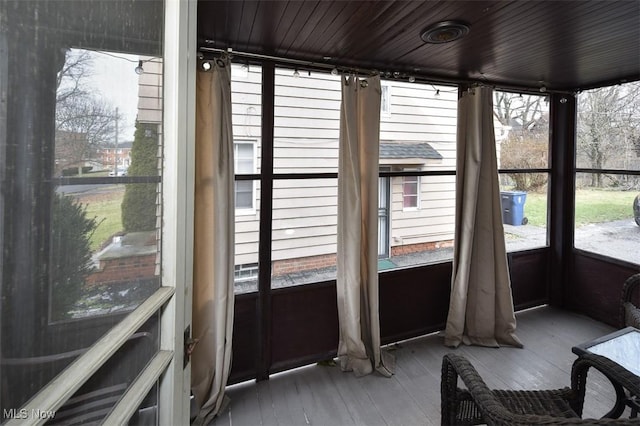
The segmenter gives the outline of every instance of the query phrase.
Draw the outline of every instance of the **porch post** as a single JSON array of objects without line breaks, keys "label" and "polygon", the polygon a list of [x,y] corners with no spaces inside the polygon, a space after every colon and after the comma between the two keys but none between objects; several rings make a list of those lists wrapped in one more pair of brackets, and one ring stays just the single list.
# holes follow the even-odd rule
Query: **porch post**
[{"label": "porch post", "polygon": [[567,302],[567,293],[568,283],[571,279],[571,265],[573,260],[574,220],[575,203],[574,199],[575,185],[574,172],[575,168],[576,126],[577,121],[576,102],[576,96],[567,94],[551,94],[550,99],[550,159],[551,171],[549,193],[549,211],[550,257],[549,298],[550,304],[557,306],[564,306]]},{"label": "porch post", "polygon": [[257,310],[258,314],[257,322],[258,338],[256,356],[256,379],[259,381],[268,379],[271,366],[271,356],[272,350],[271,339],[272,335],[271,326],[272,313],[271,306],[272,236],[273,177],[274,129],[275,75],[275,64],[271,62],[264,62],[262,66],[262,113],[260,181],[260,214],[259,247],[258,304]]}]

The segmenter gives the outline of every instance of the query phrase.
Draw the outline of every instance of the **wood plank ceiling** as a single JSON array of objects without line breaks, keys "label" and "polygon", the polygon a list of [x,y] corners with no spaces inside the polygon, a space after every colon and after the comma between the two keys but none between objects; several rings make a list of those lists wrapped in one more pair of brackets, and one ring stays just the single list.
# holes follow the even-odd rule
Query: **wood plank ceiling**
[{"label": "wood plank ceiling", "polygon": [[[200,46],[288,58],[384,72],[388,71],[447,80],[479,80],[500,85],[563,90],[575,90],[640,79],[640,0],[576,1],[411,1],[391,0],[383,1],[275,0],[198,0],[198,32]],[[470,32],[465,38],[446,44],[425,44],[420,37],[421,30],[433,23],[456,19],[470,24]]]}]

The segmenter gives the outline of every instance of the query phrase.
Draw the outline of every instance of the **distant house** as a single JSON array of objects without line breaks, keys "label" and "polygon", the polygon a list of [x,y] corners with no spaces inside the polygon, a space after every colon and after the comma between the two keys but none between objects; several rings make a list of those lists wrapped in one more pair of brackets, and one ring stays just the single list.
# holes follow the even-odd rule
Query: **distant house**
[{"label": "distant house", "polygon": [[[457,102],[457,89],[419,85],[394,80],[382,82],[379,167],[381,171],[420,170],[455,170],[455,149]],[[297,77],[289,70],[276,70],[274,146],[274,173],[336,173],[338,169],[338,141],[341,92],[339,77],[321,73],[303,73]],[[305,179],[301,180],[278,180],[274,181],[273,200],[272,274],[278,275],[335,266],[337,238],[337,179]],[[454,231],[455,176],[405,176],[380,179],[379,205],[379,258],[387,258],[452,245]],[[258,67],[232,65],[232,95],[236,174],[260,173],[261,128],[260,123],[261,100],[260,95],[261,75]],[[258,259],[259,182],[236,180],[236,278],[240,280],[255,278]]]},{"label": "distant house", "polygon": [[163,105],[162,98],[162,86],[163,66],[161,58],[143,57],[138,58],[143,61],[143,66],[144,72],[138,76],[138,108],[137,121],[141,123],[158,125],[158,134],[161,134],[160,126],[162,122],[162,109]]},{"label": "distant house", "polygon": [[130,142],[119,142],[116,147],[115,141],[112,146],[105,146],[99,150],[99,160],[103,167],[108,169],[113,170],[117,167],[118,170],[126,170],[131,163],[131,151],[133,142],[129,141]]},{"label": "distant house", "polygon": [[[398,81],[382,81],[381,106],[380,157],[380,171],[421,170],[455,170],[455,149],[457,102],[457,89]],[[341,94],[339,77],[323,73],[304,73],[298,77],[285,69],[276,71],[274,147],[274,173],[337,173],[339,124]],[[275,180],[273,195],[273,221],[272,272],[277,275],[335,266],[337,245],[337,180],[333,179]],[[455,176],[407,176],[380,179],[379,258],[388,258],[452,245],[454,230]],[[234,150],[236,174],[259,174],[261,139],[261,73],[259,67],[232,64],[232,91]],[[236,237],[235,260],[237,280],[254,279],[257,273],[259,220],[259,182],[239,180],[235,183]],[[162,64],[160,60],[143,58],[144,72],[139,78],[138,122],[152,124],[161,122],[162,90]]]}]

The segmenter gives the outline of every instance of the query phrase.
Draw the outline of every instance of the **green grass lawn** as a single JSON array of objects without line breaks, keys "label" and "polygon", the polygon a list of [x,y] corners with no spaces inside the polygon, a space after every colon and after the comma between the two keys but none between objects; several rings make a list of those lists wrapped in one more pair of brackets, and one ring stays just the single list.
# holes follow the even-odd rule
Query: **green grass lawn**
[{"label": "green grass lawn", "polygon": [[91,250],[95,252],[100,249],[103,244],[113,235],[122,230],[121,209],[123,191],[119,191],[110,196],[99,200],[81,201],[87,208],[87,218],[96,218],[98,225],[91,238]]},{"label": "green grass lawn", "polygon": [[527,195],[524,207],[524,215],[528,220],[528,224],[535,226],[546,226],[547,218],[547,193],[527,193]]},{"label": "green grass lawn", "polygon": [[[632,204],[637,192],[633,191],[620,191],[589,189],[581,189],[576,192],[576,223],[578,227],[591,223],[596,223],[633,218]],[[95,198],[84,200],[78,200],[87,206],[87,216],[91,218],[95,217],[99,224],[91,239],[91,250],[96,252],[112,236],[122,230],[121,207],[124,192],[123,188]],[[524,207],[524,215],[528,220],[530,225],[537,226],[546,226],[547,218],[547,194],[529,192]]]},{"label": "green grass lawn", "polygon": [[[632,204],[637,192],[633,191],[622,191],[591,189],[581,189],[576,191],[576,226],[581,226],[592,223],[598,223],[633,218]],[[536,226],[546,226],[547,198],[547,193],[528,193],[524,208],[524,214],[528,219],[530,224]]]}]

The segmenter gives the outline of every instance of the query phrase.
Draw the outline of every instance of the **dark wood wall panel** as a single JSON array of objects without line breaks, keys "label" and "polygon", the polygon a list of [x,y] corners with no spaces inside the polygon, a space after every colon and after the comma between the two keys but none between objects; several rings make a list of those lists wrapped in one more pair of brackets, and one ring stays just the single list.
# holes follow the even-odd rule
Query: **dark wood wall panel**
[{"label": "dark wood wall panel", "polygon": [[568,292],[567,303],[569,308],[576,310],[593,318],[616,327],[620,325],[620,310],[621,291],[623,283],[630,275],[640,272],[640,268],[618,262],[613,262],[590,255],[576,252],[574,256],[572,280],[567,287]]},{"label": "dark wood wall panel", "polygon": [[386,272],[380,274],[379,285],[380,322],[382,343],[386,344],[422,335],[442,329],[445,323],[449,304],[450,287],[452,264],[448,262],[439,264]]},{"label": "dark wood wall panel", "polygon": [[257,319],[257,293],[237,295],[235,299],[232,351],[232,360],[231,371],[228,384],[236,383],[250,379],[255,378],[257,365],[256,366],[258,352]]},{"label": "dark wood wall panel", "polygon": [[272,290],[272,304],[271,373],[335,356],[337,350],[338,338],[338,315],[336,303],[336,291],[335,282],[330,282]]},{"label": "dark wood wall panel", "polygon": [[509,254],[509,260],[513,300],[515,309],[519,310],[541,305],[547,303],[549,299],[549,287],[548,283],[549,269],[549,251],[547,248],[538,250],[522,252],[517,252]]},{"label": "dark wood wall panel", "polygon": [[[271,312],[269,344],[271,352],[267,354],[270,374],[336,356],[339,334],[336,285],[333,281],[271,290]],[[379,287],[381,342],[387,344],[444,329],[448,313],[452,262],[436,264],[384,272],[379,275]],[[236,296],[236,302],[233,345],[233,359],[230,384],[256,377],[257,366],[265,363],[265,359],[260,359],[257,331],[258,327],[257,293]],[[514,304],[518,310],[547,302],[548,249],[510,254]]]}]

